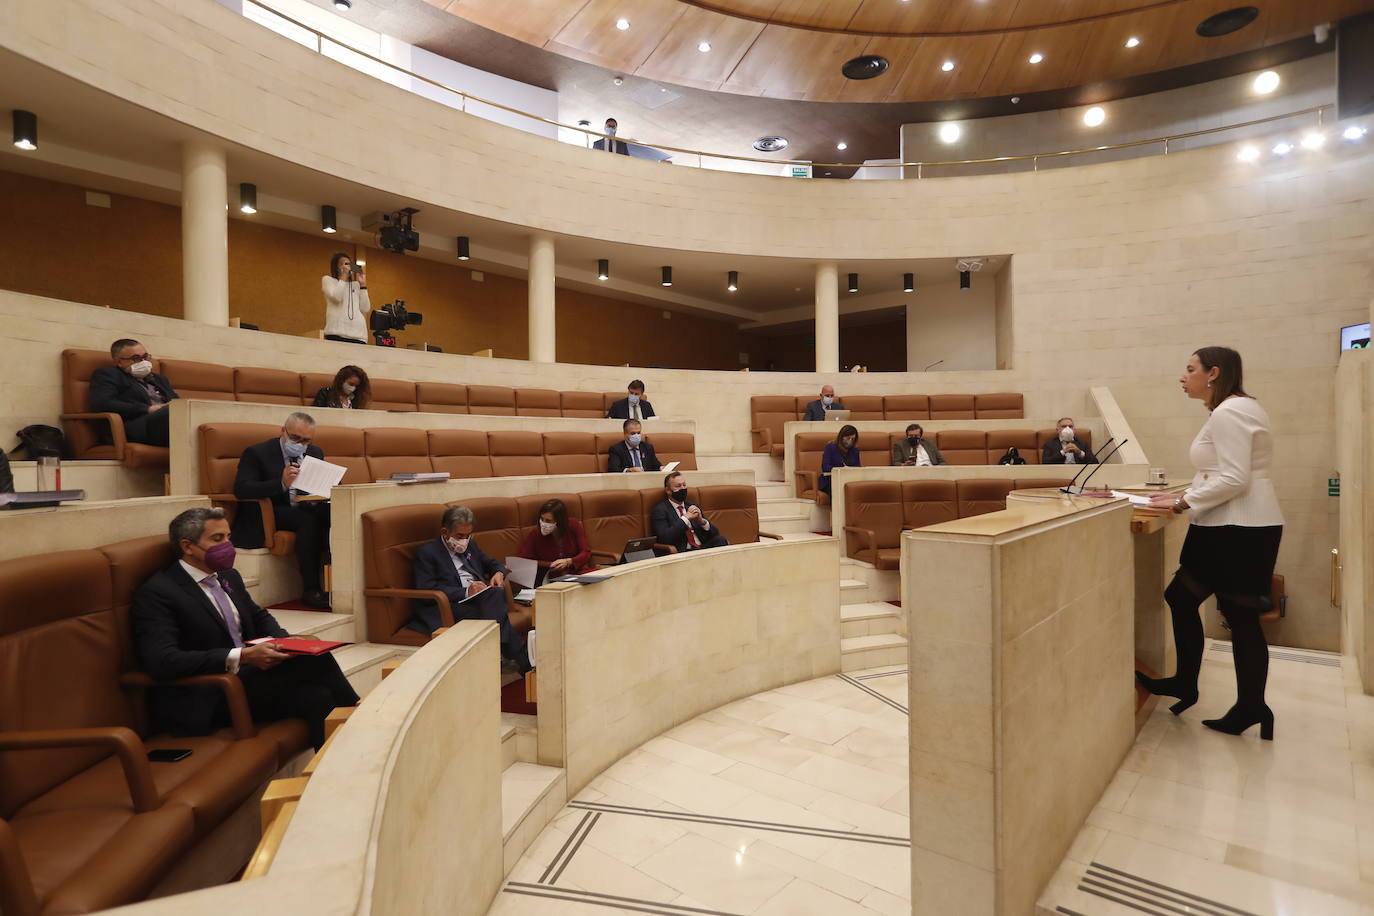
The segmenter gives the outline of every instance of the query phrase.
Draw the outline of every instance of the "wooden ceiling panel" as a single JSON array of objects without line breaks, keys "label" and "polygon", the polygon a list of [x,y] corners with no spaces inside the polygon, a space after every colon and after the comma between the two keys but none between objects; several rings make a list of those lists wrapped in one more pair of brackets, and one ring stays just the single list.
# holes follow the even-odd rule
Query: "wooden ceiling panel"
[{"label": "wooden ceiling panel", "polygon": [[804,27],[837,30],[846,29],[863,0],[781,0],[770,19],[775,22]]},{"label": "wooden ceiling panel", "polygon": [[[1091,24],[1076,25],[1026,31],[1007,32],[976,93],[981,97],[1016,94],[1062,88],[1074,84],[1083,51],[1092,31]],[[1035,54],[1041,55],[1040,63],[1030,63],[1030,57]]]},{"label": "wooden ceiling panel", "polygon": [[818,99],[817,86],[826,83],[826,74],[836,72],[844,62],[861,53],[868,40],[860,36],[849,36],[777,26],[767,26],[721,87],[727,90],[746,94],[791,99]]},{"label": "wooden ceiling panel", "polygon": [[910,65],[924,39],[875,37],[869,40],[860,54],[881,56],[889,60],[889,69],[883,76],[867,80],[849,80],[837,68],[831,75],[833,79],[820,87],[828,91],[825,97],[848,102],[887,102],[900,85],[900,78]]},{"label": "wooden ceiling panel", "polygon": [[1009,20],[1015,7],[1015,2],[988,3],[969,0],[910,0],[904,3],[893,0],[865,0],[847,28],[857,31],[917,34],[922,33],[955,33],[963,31],[980,31],[1004,28]]},{"label": "wooden ceiling panel", "polygon": [[1125,13],[1154,5],[1153,1],[1135,0],[1018,0],[1007,24],[1008,28],[1020,28],[1051,25],[1096,17]]},{"label": "wooden ceiling panel", "polygon": [[[688,7],[677,0],[587,0],[584,6],[544,47],[614,70],[633,72],[648,59],[662,38],[685,13]],[[618,18],[628,19],[631,27],[623,32],[614,26]]]},{"label": "wooden ceiling panel", "polygon": [[[1085,42],[1079,61],[1079,66],[1068,85],[1080,85],[1119,79],[1160,69],[1158,63],[1168,42],[1167,31],[1176,13],[1165,10],[1131,14],[1093,22],[1090,27],[1090,36]],[[1140,41],[1134,48],[1126,48],[1126,42],[1133,37]]]},{"label": "wooden ceiling panel", "polygon": [[[724,75],[732,72],[764,28],[764,24],[739,18],[723,17],[695,8],[688,8],[635,74],[648,78],[715,90],[720,87]],[[710,44],[709,52],[701,52],[698,46],[703,40]]]},{"label": "wooden ceiling panel", "polygon": [[[975,97],[984,78],[1003,40],[1001,33],[987,36],[923,39],[903,74],[892,98],[928,98],[951,99]],[[956,65],[949,72],[940,69],[945,61],[951,61]]]},{"label": "wooden ceiling panel", "polygon": [[583,0],[571,3],[566,0],[522,0],[516,5],[507,0],[435,0],[427,0],[433,5],[443,7],[449,12],[482,26],[534,45],[542,47],[560,31],[581,9]]}]

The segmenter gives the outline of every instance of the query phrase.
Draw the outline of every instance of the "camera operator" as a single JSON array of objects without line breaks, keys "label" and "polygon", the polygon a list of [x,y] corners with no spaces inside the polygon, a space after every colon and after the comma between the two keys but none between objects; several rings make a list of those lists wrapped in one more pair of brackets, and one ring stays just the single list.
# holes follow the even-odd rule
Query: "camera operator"
[{"label": "camera operator", "polygon": [[365,272],[345,253],[340,252],[332,255],[329,275],[322,277],[321,285],[326,305],[325,339],[366,345],[368,332],[367,316],[371,309]]}]

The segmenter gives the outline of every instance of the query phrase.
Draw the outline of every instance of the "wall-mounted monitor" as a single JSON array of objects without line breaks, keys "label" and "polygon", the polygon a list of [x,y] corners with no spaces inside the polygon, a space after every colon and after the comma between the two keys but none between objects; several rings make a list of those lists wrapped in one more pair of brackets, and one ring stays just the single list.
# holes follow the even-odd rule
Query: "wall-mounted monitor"
[{"label": "wall-mounted monitor", "polygon": [[1371,335],[1371,322],[1364,323],[1348,326],[1341,328],[1340,344],[1341,350],[1369,348]]}]

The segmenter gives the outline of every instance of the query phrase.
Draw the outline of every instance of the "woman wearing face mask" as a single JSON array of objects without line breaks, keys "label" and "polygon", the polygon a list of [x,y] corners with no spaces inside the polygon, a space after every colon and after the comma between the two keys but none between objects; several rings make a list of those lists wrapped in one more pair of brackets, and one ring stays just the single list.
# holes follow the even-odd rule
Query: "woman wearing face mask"
[{"label": "woman wearing face mask", "polygon": [[527,534],[516,556],[534,560],[548,567],[549,576],[583,573],[594,568],[591,559],[591,551],[582,525],[578,519],[569,517],[566,505],[562,500],[555,498],[547,501],[540,508],[537,526]]},{"label": "woman wearing face mask", "polygon": [[1236,704],[1219,719],[1203,720],[1207,727],[1236,736],[1257,723],[1263,740],[1273,739],[1274,716],[1265,702],[1269,650],[1258,617],[1271,607],[1272,578],[1282,534],[1283,519],[1270,473],[1274,443],[1267,413],[1243,388],[1241,356],[1226,347],[1203,347],[1191,355],[1180,381],[1186,395],[1204,402],[1211,414],[1193,441],[1189,454],[1197,473],[1183,495],[1159,494],[1152,497],[1153,507],[1190,512],[1190,524],[1180,557],[1180,567],[1163,595],[1170,608],[1176,646],[1177,666],[1173,677],[1153,679],[1136,672],[1139,683],[1149,692],[1179,699],[1170,709],[1177,716],[1196,702],[1204,638],[1198,607],[1209,595],[1216,594],[1218,608],[1230,625],[1237,690]]},{"label": "woman wearing face mask", "polygon": [[365,409],[370,401],[370,382],[364,370],[356,366],[348,365],[341,368],[330,385],[319,389],[314,399],[313,407],[321,407]]},{"label": "woman wearing face mask", "polygon": [[821,471],[818,484],[821,491],[827,494],[831,494],[831,472],[833,468],[846,466],[853,467],[861,467],[861,461],[858,446],[858,430],[852,425],[846,424],[840,430],[834,442],[827,444],[822,456]]},{"label": "woman wearing face mask", "polygon": [[366,345],[368,332],[368,314],[371,309],[365,272],[345,253],[340,252],[332,255],[329,275],[322,277],[321,285],[326,305],[325,339]]}]

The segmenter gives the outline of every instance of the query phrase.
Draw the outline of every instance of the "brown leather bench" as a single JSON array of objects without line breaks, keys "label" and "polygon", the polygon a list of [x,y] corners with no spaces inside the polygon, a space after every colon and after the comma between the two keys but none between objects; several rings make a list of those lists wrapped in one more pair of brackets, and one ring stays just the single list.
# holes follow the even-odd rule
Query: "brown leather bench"
[{"label": "brown leather bench", "polygon": [[[71,458],[91,460],[118,460],[127,468],[167,468],[169,461],[169,448],[129,442],[125,437],[123,420],[117,413],[92,412],[90,408],[89,379],[96,368],[112,364],[107,351],[77,350],[69,349],[62,352],[63,410],[60,417]],[[151,360],[154,372],[159,371],[159,360]]]},{"label": "brown leather bench", "polygon": [[[171,558],[166,537],[152,536],[87,550],[64,551],[0,562],[0,670],[5,672],[5,689],[0,691],[0,909],[8,916],[90,912],[141,900],[161,884],[187,890],[229,880],[246,863],[257,841],[256,831],[225,825],[255,799],[272,774],[307,747],[305,724],[296,719],[255,727],[239,678],[228,674],[205,675],[182,682],[224,691],[234,724],[206,737],[185,738],[151,734],[147,724],[144,690],[154,684],[131,663],[129,610],[135,589]],[[190,748],[193,755],[176,763],[148,763],[148,749]]]},{"label": "brown leather bench", "polygon": [[[362,515],[368,641],[419,646],[428,640],[423,635],[404,626],[411,617],[411,602],[416,599],[433,599],[438,603],[443,624],[452,625],[452,611],[443,593],[413,589],[413,558],[419,546],[437,536],[445,505],[406,505],[373,510]],[[649,519],[652,508],[664,499],[662,490],[655,487],[643,490],[606,490],[577,493],[545,493],[514,497],[482,497],[459,501],[475,513],[474,540],[488,555],[500,561],[515,554],[528,532],[535,527],[540,506],[551,497],[564,500],[570,515],[582,521],[595,562],[615,563],[629,538],[652,536]],[[759,531],[756,489],[743,485],[689,487],[689,500],[700,504],[706,517],[734,544],[756,542],[761,536],[776,539],[780,536]]]},{"label": "brown leather bench", "polygon": [[[1023,418],[1024,396],[1019,393],[989,393],[972,395],[856,395],[841,397],[841,401],[850,412],[850,420],[875,420],[908,421],[936,419],[964,419]],[[751,398],[751,432],[754,452],[781,457],[784,453],[784,423],[801,420],[808,404],[816,398],[812,396],[755,396]]]},{"label": "brown leather bench", "polygon": [[898,569],[900,565],[900,538],[903,531],[1005,509],[1008,493],[1014,489],[1065,486],[1070,480],[1029,479],[906,480],[902,481],[876,480],[855,481],[845,486],[846,523],[844,530],[847,556],[873,564],[877,569]]}]

